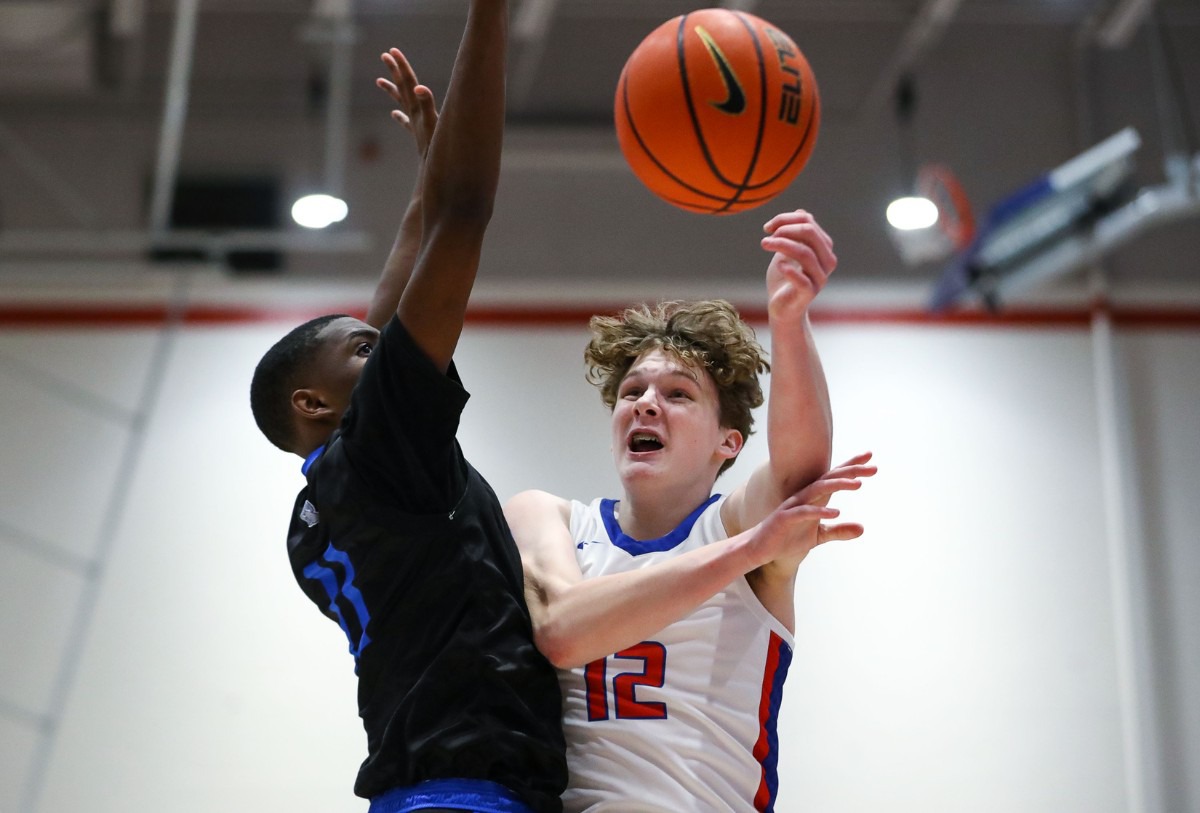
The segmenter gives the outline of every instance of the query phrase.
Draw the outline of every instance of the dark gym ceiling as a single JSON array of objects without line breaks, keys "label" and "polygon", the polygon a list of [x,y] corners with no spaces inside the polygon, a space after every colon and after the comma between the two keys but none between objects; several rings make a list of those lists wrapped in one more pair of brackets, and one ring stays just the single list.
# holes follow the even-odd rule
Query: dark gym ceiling
[{"label": "dark gym ceiling", "polygon": [[[252,133],[264,147],[254,166],[299,149],[319,163],[329,132],[326,105],[338,96],[334,40],[350,36],[344,134],[347,197],[358,216],[343,227],[372,235],[372,255],[344,264],[373,275],[406,191],[407,152],[390,144],[385,100],[373,86],[380,51],[393,44],[406,50],[423,80],[437,91],[445,88],[467,0],[0,0],[0,270],[14,262],[54,257],[52,234],[133,233],[148,227],[147,190],[163,160],[162,124],[173,97],[168,82],[174,27],[195,3],[194,57],[186,74],[186,115],[174,159],[181,175],[198,163],[211,173],[246,166],[246,143],[212,133]],[[912,164],[939,161],[957,173],[980,219],[996,201],[1122,127],[1135,126],[1142,138],[1136,181],[1146,187],[1164,182],[1164,155],[1195,156],[1200,102],[1200,2],[1187,0],[726,0],[724,4],[766,18],[790,34],[805,52],[820,85],[825,118],[812,162],[775,208],[811,207],[838,241],[841,279],[931,281],[937,268],[904,266],[889,238],[881,211]],[[713,244],[742,240],[770,211],[717,219],[677,213],[645,195],[621,164],[610,122],[614,84],[625,59],[645,34],[664,20],[697,7],[677,0],[510,0],[512,18],[508,86],[510,129],[494,249],[513,275],[626,274],[694,275]],[[1122,283],[1195,282],[1200,239],[1196,219],[1159,226],[1105,258],[1110,277]],[[669,244],[639,256],[639,270],[595,259],[626,241],[652,242],[661,229]],[[114,122],[135,123],[137,159],[119,159],[121,144],[89,152],[90,139],[114,132]],[[917,100],[907,124],[907,155],[895,106],[897,82],[911,76]],[[542,253],[525,268],[513,268],[522,248]],[[137,167],[138,181],[119,181],[116,167]],[[303,128],[317,143],[297,148],[298,133],[283,133]],[[303,259],[288,265],[299,275],[315,267]]]}]

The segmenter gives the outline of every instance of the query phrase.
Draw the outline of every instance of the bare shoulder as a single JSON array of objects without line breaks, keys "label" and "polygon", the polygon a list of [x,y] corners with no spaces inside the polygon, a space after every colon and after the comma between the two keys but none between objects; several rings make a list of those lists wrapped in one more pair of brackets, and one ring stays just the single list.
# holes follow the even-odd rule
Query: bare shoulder
[{"label": "bare shoulder", "polygon": [[554,534],[566,532],[570,525],[571,513],[571,505],[570,501],[541,490],[528,490],[516,494],[505,503],[504,508],[505,517],[519,546],[525,547],[529,544],[545,539],[547,534]]},{"label": "bare shoulder", "polygon": [[582,577],[574,552],[574,544],[570,532],[571,502],[544,491],[532,490],[519,493],[511,498],[504,506],[504,512],[522,559],[527,586],[535,587],[541,600],[545,600],[546,585],[578,582]]},{"label": "bare shoulder", "polygon": [[504,506],[506,515],[511,512],[523,516],[531,515],[536,516],[558,515],[565,520],[569,520],[571,505],[570,501],[544,491],[535,489],[520,492],[510,498]]}]

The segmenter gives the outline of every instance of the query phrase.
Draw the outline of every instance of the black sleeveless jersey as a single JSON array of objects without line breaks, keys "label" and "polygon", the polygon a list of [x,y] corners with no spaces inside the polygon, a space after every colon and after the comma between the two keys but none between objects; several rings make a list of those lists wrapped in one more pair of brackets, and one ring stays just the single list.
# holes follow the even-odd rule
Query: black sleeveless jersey
[{"label": "black sleeveless jersey", "polygon": [[362,373],[338,431],[304,463],[307,485],[297,498],[289,533],[289,558],[298,583],[313,602],[345,630],[355,662],[360,713],[367,735],[368,753],[355,782],[355,793],[365,798],[430,779],[469,778],[496,781],[517,793],[537,812],[557,813],[567,777],[561,721],[561,698],[554,668],[534,647],[519,555],[492,488],[466,461],[455,438],[461,412],[468,398],[453,367],[443,376],[395,318],[385,328]]}]

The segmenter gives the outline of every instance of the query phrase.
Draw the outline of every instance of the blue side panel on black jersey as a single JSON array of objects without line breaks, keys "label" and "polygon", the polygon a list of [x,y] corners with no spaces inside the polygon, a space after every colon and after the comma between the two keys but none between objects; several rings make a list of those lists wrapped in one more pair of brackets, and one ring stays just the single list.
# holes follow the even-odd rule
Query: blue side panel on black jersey
[{"label": "blue side panel on black jersey", "polygon": [[[320,583],[330,599],[329,609],[336,617],[350,644],[350,652],[356,659],[371,641],[366,629],[371,617],[360,590],[354,583],[355,570],[347,554],[337,549],[330,542],[324,554],[324,561],[340,564],[345,578],[339,582],[338,575],[332,568],[315,561],[306,566],[303,572],[306,577]],[[345,615],[339,598],[344,598],[353,612],[357,636]]]}]

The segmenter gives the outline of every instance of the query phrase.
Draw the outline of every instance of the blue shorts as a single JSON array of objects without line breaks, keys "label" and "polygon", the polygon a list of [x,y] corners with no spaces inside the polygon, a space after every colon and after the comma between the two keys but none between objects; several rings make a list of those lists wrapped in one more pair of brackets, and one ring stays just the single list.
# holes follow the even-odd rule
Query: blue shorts
[{"label": "blue shorts", "polygon": [[396,788],[371,799],[369,813],[407,813],[433,808],[441,808],[479,813],[534,813],[531,809],[506,787],[486,780],[468,779],[443,779],[426,781],[411,787]]}]

